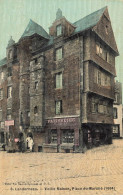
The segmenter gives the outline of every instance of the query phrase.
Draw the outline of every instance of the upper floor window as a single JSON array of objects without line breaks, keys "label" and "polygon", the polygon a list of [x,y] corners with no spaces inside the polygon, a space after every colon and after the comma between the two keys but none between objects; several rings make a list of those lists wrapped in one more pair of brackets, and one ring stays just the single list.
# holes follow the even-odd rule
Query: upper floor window
[{"label": "upper floor window", "polygon": [[105,29],[106,34],[108,34],[108,24],[107,26],[106,24]]},{"label": "upper floor window", "polygon": [[12,50],[9,50],[8,55],[8,59],[11,59],[12,57]]},{"label": "upper floor window", "polygon": [[2,81],[4,78],[4,72],[2,72],[4,71],[0,72],[0,77]]},{"label": "upper floor window", "polygon": [[56,81],[56,88],[62,88],[62,72],[58,73],[57,73],[55,77]]},{"label": "upper floor window", "polygon": [[36,105],[34,108],[34,114],[37,115],[38,113],[38,107]]},{"label": "upper floor window", "polygon": [[12,96],[12,86],[9,86],[7,89],[7,98],[13,97]]},{"label": "upper floor window", "polygon": [[62,28],[61,24],[57,26],[56,27],[56,35],[59,36],[62,34]]},{"label": "upper floor window", "polygon": [[36,81],[35,84],[35,89],[38,89],[38,81]]},{"label": "upper floor window", "polygon": [[2,110],[0,110],[0,121],[2,121]]},{"label": "upper floor window", "polygon": [[11,120],[11,114],[7,114],[7,120]]},{"label": "upper floor window", "polygon": [[10,66],[8,69],[8,77],[12,76],[12,68]]},{"label": "upper floor window", "polygon": [[102,46],[98,43],[96,43],[96,54],[99,54],[97,55],[102,56],[103,51]]},{"label": "upper floor window", "polygon": [[4,99],[3,98],[3,89],[0,89],[0,100]]},{"label": "upper floor window", "polygon": [[62,113],[62,100],[59,100],[55,102],[55,106],[56,114],[57,115]]},{"label": "upper floor window", "polygon": [[56,49],[55,54],[56,60],[61,60],[63,56],[63,51],[61,46],[60,48]]},{"label": "upper floor window", "polygon": [[27,116],[30,117],[30,111],[27,111]]},{"label": "upper floor window", "polygon": [[117,108],[113,108],[113,113],[114,119],[117,119],[118,117],[117,112]]}]

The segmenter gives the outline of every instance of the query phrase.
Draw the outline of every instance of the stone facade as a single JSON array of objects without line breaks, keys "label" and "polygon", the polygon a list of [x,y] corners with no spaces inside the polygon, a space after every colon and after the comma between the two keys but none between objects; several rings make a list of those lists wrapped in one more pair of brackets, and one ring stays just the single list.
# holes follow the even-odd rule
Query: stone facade
[{"label": "stone facade", "polygon": [[[16,45],[11,39],[9,42],[9,47],[12,50],[7,50],[7,55],[14,55],[14,60],[10,62],[7,60],[5,64],[0,67],[1,70],[10,66],[12,66],[12,78],[6,77],[4,86],[0,86],[6,91],[7,86],[12,85],[12,98],[3,98],[5,108],[3,114],[4,116],[8,106],[12,109],[12,115],[15,122],[13,135],[16,137],[15,133],[17,130],[19,139],[21,138],[25,143],[25,149],[27,149],[26,137],[31,136],[34,141],[34,151],[55,152],[83,152],[86,145],[88,147],[104,143],[111,143],[112,137],[112,133],[111,129],[113,122],[114,79],[116,73],[115,72],[115,58],[118,54],[117,46],[116,45],[107,8],[102,8],[102,9],[78,21],[73,24],[66,20],[66,18],[62,16],[62,12],[58,10],[55,20],[49,29],[49,34],[40,26],[31,20],[22,36]],[[88,21],[93,24],[90,27]]]}]

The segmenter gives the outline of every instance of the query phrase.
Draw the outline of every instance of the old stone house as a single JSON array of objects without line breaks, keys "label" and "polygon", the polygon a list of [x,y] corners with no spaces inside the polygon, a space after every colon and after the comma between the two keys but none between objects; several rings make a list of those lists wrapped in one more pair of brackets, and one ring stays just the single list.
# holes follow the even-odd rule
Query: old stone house
[{"label": "old stone house", "polygon": [[[34,151],[55,152],[72,152],[83,151],[84,146],[90,147],[93,145],[97,145],[105,143],[111,143],[112,139],[113,110],[114,90],[114,77],[116,76],[115,67],[115,58],[118,54],[118,50],[116,44],[107,7],[105,7],[85,17],[74,23],[70,23],[62,14],[60,9],[57,11],[55,20],[49,29],[49,34],[38,24],[31,20],[17,44],[11,38],[7,48],[7,57],[0,62],[1,75],[5,68],[5,76],[1,83],[0,88],[2,96],[0,103],[0,109],[1,133],[9,131],[9,135],[13,140],[16,138],[22,138],[25,140],[27,136],[31,136],[34,141]],[[1,127],[3,123],[6,123],[5,129]],[[10,120],[15,120],[12,125]],[[8,97],[10,92],[12,98]]]},{"label": "old stone house", "polygon": [[115,100],[113,105],[114,121],[114,125],[112,126],[113,130],[113,137],[116,138],[123,138],[123,134],[122,121],[122,83],[121,83],[117,81],[115,83]]}]

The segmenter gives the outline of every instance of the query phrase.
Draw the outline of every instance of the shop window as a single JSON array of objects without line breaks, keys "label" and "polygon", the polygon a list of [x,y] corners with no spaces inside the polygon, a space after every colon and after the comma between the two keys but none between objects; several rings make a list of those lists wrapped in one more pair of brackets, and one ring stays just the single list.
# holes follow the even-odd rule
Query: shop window
[{"label": "shop window", "polygon": [[56,130],[51,130],[51,143],[57,143],[57,130],[55,129]]},{"label": "shop window", "polygon": [[36,105],[34,108],[34,113],[35,115],[38,114],[38,107]]},{"label": "shop window", "polygon": [[12,76],[12,68],[10,66],[8,69],[8,77]]},{"label": "shop window", "polygon": [[0,100],[4,99],[3,98],[3,89],[0,89]]},{"label": "shop window", "polygon": [[36,81],[35,84],[35,88],[37,91],[38,87],[38,81]]},{"label": "shop window", "polygon": [[12,86],[9,86],[7,89],[7,98],[13,97],[12,96]]},{"label": "shop window", "polygon": [[4,143],[4,138],[5,140],[4,136],[4,132],[1,132],[0,135],[0,139],[1,137],[0,142],[0,143]]},{"label": "shop window", "polygon": [[61,24],[57,26],[56,27],[56,35],[59,36],[62,34],[62,28]]},{"label": "shop window", "polygon": [[74,130],[63,130],[62,135],[62,143],[74,143]]},{"label": "shop window", "polygon": [[119,125],[114,125],[113,128],[113,132],[112,130],[113,134],[119,134]]},{"label": "shop window", "polygon": [[55,55],[56,61],[61,60],[63,57],[63,52],[62,47],[59,48],[55,50]]},{"label": "shop window", "polygon": [[62,88],[62,72],[58,73],[57,73],[55,77],[56,81],[56,88]]},{"label": "shop window", "polygon": [[58,115],[62,113],[62,100],[58,100],[60,101],[56,101],[55,104],[56,115]]},{"label": "shop window", "polygon": [[113,108],[113,113],[114,119],[117,119],[118,115],[117,114],[117,108]]}]

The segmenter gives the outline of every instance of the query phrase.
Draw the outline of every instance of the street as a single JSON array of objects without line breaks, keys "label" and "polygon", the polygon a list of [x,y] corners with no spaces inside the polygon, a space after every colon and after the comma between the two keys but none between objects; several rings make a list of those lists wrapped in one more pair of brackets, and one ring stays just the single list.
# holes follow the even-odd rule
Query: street
[{"label": "street", "polygon": [[68,195],[72,195],[76,194],[81,195],[89,195],[93,194],[96,195],[100,194],[105,195],[123,195],[123,140],[113,140],[113,144],[109,145],[101,146],[87,151],[83,154],[77,153],[12,153],[0,152],[0,195],[39,195],[52,195],[56,194],[61,195],[63,194]]}]

